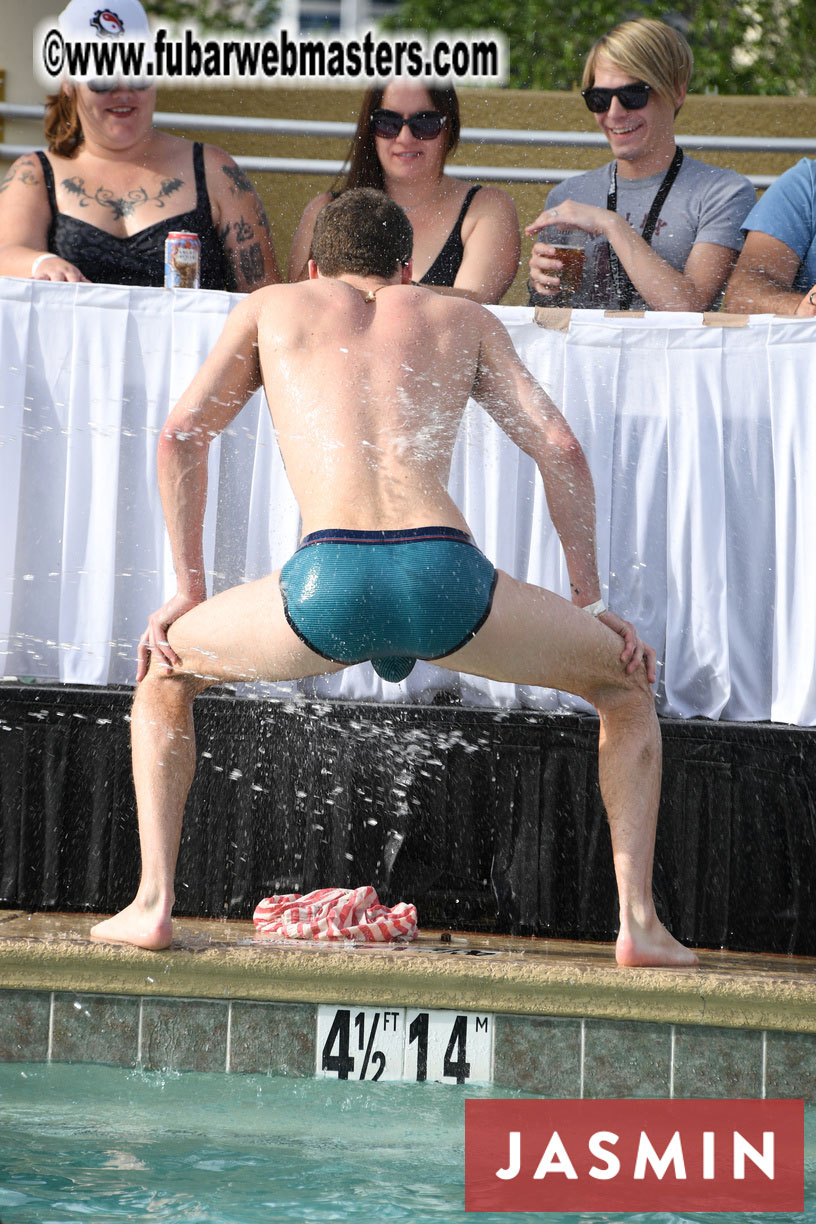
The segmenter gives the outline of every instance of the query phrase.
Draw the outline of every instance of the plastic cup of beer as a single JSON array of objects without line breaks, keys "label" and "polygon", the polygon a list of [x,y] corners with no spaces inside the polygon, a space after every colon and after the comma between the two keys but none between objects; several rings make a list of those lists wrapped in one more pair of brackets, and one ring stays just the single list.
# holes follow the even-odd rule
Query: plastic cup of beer
[{"label": "plastic cup of beer", "polygon": [[555,248],[555,258],[561,261],[563,266],[558,274],[560,278],[560,292],[568,296],[574,293],[580,288],[583,272],[586,245],[588,237],[587,231],[571,227],[554,225],[543,228],[538,235],[538,240]]}]

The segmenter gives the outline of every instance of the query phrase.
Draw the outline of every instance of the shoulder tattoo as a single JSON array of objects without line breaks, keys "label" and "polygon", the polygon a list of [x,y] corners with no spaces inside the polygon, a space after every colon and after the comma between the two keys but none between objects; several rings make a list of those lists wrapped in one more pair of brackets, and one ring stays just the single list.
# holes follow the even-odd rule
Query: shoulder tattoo
[{"label": "shoulder tattoo", "polygon": [[13,181],[17,181],[24,186],[37,186],[40,180],[36,172],[37,164],[32,158],[27,158],[12,166],[0,183],[0,194],[7,190]]},{"label": "shoulder tattoo", "polygon": [[230,181],[231,185],[230,189],[233,194],[240,194],[248,192],[254,192],[253,184],[245,172],[239,166],[232,164],[223,164],[221,168],[223,172]]}]

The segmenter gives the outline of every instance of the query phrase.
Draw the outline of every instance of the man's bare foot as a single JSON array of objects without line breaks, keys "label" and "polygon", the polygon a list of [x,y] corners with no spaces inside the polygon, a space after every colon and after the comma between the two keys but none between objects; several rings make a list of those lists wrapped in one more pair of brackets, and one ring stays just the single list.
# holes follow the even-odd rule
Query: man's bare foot
[{"label": "man's bare foot", "polygon": [[630,919],[626,926],[622,925],[616,944],[616,960],[619,965],[631,967],[688,967],[698,964],[698,959],[694,952],[679,943],[666,929],[655,916],[650,923],[642,925]]},{"label": "man's bare foot", "polygon": [[91,938],[96,941],[129,944],[150,950],[159,950],[169,946],[172,938],[172,923],[169,917],[144,909],[135,901],[114,916],[95,925],[90,932]]}]

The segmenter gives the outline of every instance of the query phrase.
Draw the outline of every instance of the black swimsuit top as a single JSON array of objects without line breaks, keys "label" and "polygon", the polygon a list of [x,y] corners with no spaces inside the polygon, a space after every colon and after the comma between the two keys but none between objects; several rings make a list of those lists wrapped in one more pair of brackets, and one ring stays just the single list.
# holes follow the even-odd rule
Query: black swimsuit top
[{"label": "black swimsuit top", "polygon": [[193,210],[161,220],[125,238],[116,237],[83,220],[58,212],[53,169],[44,152],[38,152],[43,171],[52,217],[48,232],[48,250],[75,265],[89,281],[96,283],[161,287],[164,283],[164,245],[167,234],[176,231],[196,232],[201,242],[200,285],[201,289],[222,289],[228,287],[222,245],[213,222],[204,169],[203,145],[197,141],[193,146],[193,164],[196,188],[196,205]]},{"label": "black swimsuit top", "polygon": [[464,248],[461,236],[461,230],[464,218],[476,193],[482,188],[478,184],[468,190],[456,222],[432,265],[420,280],[418,284],[452,287],[461,265],[464,253]]}]

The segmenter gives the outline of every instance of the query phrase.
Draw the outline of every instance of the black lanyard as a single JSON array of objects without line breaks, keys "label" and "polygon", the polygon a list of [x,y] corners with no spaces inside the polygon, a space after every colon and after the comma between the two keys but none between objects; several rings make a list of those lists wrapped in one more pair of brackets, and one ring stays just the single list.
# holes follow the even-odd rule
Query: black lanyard
[{"label": "black lanyard", "polygon": [[[672,161],[657,191],[645,222],[641,236],[646,243],[650,245],[661,209],[676,179],[684,157],[682,149],[677,147]],[[626,272],[622,267],[616,253],[610,243],[609,252],[610,264],[620,310],[628,310],[635,292],[633,285]],[[612,165],[611,180],[607,198],[607,209],[615,213],[617,202],[617,178],[616,161]]]}]

